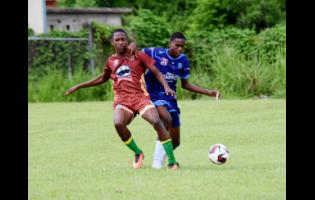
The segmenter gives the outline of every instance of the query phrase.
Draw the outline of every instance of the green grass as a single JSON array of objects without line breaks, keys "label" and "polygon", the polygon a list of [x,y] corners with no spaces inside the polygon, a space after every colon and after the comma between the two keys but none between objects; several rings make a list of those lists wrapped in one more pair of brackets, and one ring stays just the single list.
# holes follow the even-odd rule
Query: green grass
[{"label": "green grass", "polygon": [[[29,103],[29,156],[28,161],[29,187],[28,194],[30,200],[42,199],[47,200],[58,199],[118,200],[122,199],[135,200],[158,200],[162,199],[183,200],[199,199],[240,200],[278,200],[286,198],[285,191],[286,171],[285,148],[286,132],[285,123],[286,105],[285,100],[228,100],[214,101],[210,100],[180,101],[182,113],[181,145],[175,152],[177,159],[180,163],[182,168],[178,171],[154,170],[150,167],[155,143],[156,134],[149,124],[139,117],[129,126],[137,143],[145,152],[145,166],[138,171],[131,168],[132,156],[131,151],[121,142],[113,126],[112,117],[112,102],[51,103]],[[224,143],[230,151],[230,158],[226,164],[218,166],[211,163],[207,157],[208,148],[215,143]]]}]

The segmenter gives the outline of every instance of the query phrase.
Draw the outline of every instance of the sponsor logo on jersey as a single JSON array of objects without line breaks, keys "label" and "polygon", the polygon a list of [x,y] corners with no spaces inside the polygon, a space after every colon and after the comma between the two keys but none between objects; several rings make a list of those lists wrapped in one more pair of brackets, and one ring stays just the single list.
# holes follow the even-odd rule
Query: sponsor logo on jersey
[{"label": "sponsor logo on jersey", "polygon": [[123,65],[119,67],[116,71],[116,75],[118,79],[118,81],[123,80],[132,80],[131,77],[131,70],[129,66],[127,65]]},{"label": "sponsor logo on jersey", "polygon": [[168,59],[162,57],[161,60],[160,64],[164,66],[166,66],[168,63]]},{"label": "sponsor logo on jersey", "polygon": [[168,72],[164,75],[164,76],[167,81],[176,81],[178,76],[172,73]]}]

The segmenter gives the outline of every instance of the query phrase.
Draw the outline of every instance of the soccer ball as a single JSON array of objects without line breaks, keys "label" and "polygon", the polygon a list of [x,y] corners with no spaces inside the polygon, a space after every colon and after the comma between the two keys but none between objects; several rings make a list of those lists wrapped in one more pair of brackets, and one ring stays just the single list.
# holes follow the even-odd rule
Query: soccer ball
[{"label": "soccer ball", "polygon": [[213,144],[209,149],[208,153],[208,157],[211,162],[215,164],[220,165],[225,163],[229,157],[229,152],[225,145],[221,144]]}]

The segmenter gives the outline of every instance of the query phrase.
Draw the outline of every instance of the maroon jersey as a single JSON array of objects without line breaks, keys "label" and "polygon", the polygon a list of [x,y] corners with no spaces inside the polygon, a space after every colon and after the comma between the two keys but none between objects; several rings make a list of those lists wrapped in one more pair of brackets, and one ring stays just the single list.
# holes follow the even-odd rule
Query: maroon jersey
[{"label": "maroon jersey", "polygon": [[137,95],[141,96],[143,95],[148,96],[144,80],[144,74],[146,70],[147,66],[152,66],[156,61],[150,57],[142,52],[138,52],[138,57],[132,60],[127,58],[117,57],[117,55],[113,55],[109,57],[106,63],[104,70],[108,70],[111,74],[110,78],[112,79],[113,83],[113,88],[115,95],[115,100],[123,98],[128,98],[132,93],[132,96]]}]

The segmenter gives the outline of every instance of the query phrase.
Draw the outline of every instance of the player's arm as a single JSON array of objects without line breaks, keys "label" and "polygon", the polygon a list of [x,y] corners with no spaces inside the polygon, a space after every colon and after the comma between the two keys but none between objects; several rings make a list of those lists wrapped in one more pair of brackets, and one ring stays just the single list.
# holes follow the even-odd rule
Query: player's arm
[{"label": "player's arm", "polygon": [[159,82],[163,85],[166,95],[176,96],[176,92],[170,88],[167,82],[162,74],[156,67],[155,65],[150,65],[152,66],[148,66],[148,69],[152,70],[151,71],[155,76]]},{"label": "player's arm", "polygon": [[138,53],[138,50],[135,42],[131,42],[127,47],[127,57],[131,58],[133,55],[136,59],[138,56],[137,57]]},{"label": "player's arm", "polygon": [[67,96],[72,93],[82,88],[89,87],[91,87],[99,85],[109,80],[110,76],[110,71],[108,70],[104,70],[102,74],[91,80],[85,82],[79,83],[79,84],[72,87],[67,90],[64,94],[64,96]]},{"label": "player's arm", "polygon": [[193,85],[190,83],[189,83],[188,79],[181,79],[181,84],[182,88],[192,92],[203,94],[211,97],[216,97],[217,99],[220,95],[219,91],[217,90],[210,90],[206,89]]},{"label": "player's arm", "polygon": [[165,92],[167,95],[176,96],[176,92],[170,88],[167,82],[164,77],[154,64],[155,62],[156,61],[145,53],[140,51],[137,56],[139,60],[141,60],[145,65],[155,76],[159,82],[163,85]]}]

